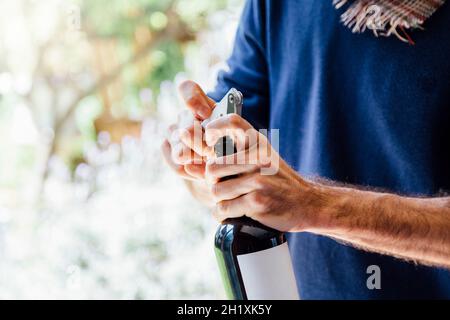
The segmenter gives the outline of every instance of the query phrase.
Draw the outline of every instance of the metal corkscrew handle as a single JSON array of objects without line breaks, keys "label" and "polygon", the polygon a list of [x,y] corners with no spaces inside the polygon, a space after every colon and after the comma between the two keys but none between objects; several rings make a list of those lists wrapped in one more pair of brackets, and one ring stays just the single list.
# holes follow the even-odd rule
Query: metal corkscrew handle
[{"label": "metal corkscrew handle", "polygon": [[[202,126],[205,127],[210,122],[214,120],[229,114],[235,113],[240,115],[242,110],[243,98],[242,93],[232,87],[224,97],[215,107],[210,117],[202,122]],[[226,136],[219,139],[214,147],[215,151],[217,157],[221,157],[235,153],[236,149],[233,141],[230,137]]]}]

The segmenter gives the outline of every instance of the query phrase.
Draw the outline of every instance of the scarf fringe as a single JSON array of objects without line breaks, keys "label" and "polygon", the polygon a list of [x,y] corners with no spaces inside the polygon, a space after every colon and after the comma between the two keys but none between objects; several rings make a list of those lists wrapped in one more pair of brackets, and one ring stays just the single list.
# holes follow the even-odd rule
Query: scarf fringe
[{"label": "scarf fringe", "polygon": [[362,33],[368,29],[372,31],[376,37],[381,36],[387,37],[393,35],[402,41],[412,44],[415,44],[409,35],[406,30],[417,29],[423,29],[422,25],[435,11],[445,3],[445,0],[333,0],[333,4],[337,10],[349,2],[353,2],[341,16],[341,20],[345,26],[351,29],[353,33]]}]

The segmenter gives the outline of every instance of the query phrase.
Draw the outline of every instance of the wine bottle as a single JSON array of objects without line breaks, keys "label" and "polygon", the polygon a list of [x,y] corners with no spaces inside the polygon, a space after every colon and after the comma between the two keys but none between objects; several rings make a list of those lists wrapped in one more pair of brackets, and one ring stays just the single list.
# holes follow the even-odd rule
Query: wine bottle
[{"label": "wine bottle", "polygon": [[[266,226],[245,216],[239,218],[227,219],[220,224],[215,235],[215,252],[226,293],[228,298],[238,300],[274,299],[284,299],[288,300],[299,299],[292,263],[286,239],[284,233]],[[241,114],[241,109],[243,102],[243,95],[233,87],[215,107],[210,118],[202,122],[204,126],[210,121],[230,113],[236,113]],[[231,154],[236,152],[234,144],[230,137],[222,137],[215,146],[215,152],[218,157]],[[234,177],[227,177],[224,179],[231,179]]]}]

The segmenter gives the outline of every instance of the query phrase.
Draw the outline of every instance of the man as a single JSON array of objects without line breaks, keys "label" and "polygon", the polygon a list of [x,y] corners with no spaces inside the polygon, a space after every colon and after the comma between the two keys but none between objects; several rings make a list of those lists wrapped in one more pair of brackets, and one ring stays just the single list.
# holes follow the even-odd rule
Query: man
[{"label": "man", "polygon": [[[450,25],[450,6],[446,3],[427,21],[425,30],[408,32],[417,44],[411,46],[395,37],[375,37],[372,32],[354,34],[340,23],[339,12],[327,1],[304,0],[300,1],[247,1],[237,34],[234,51],[229,61],[230,71],[220,73],[216,91],[207,97],[195,83],[186,82],[181,85],[181,95],[196,118],[178,137],[164,141],[163,151],[170,165],[183,177],[189,180],[190,189],[201,200],[215,206],[214,216],[219,220],[245,215],[279,230],[286,231],[300,295],[304,299],[365,299],[450,298],[450,211],[450,197],[441,194],[450,189],[450,44],[448,36]],[[225,164],[204,158],[211,156],[211,147],[220,135],[231,131],[236,139],[248,140],[243,131],[252,133],[261,128],[279,128],[279,151],[272,150],[272,159],[279,159],[279,171],[274,175],[261,175],[257,164]],[[209,123],[203,134],[200,128],[200,121],[209,117],[215,101],[219,101],[231,86],[236,88],[244,94],[243,116],[230,115]],[[381,288],[366,286],[372,265],[381,271]],[[241,152],[249,154],[268,143],[262,136],[258,145],[247,144]],[[231,175],[239,176],[221,183],[220,178]],[[196,135],[205,135],[205,141],[192,139]]]}]

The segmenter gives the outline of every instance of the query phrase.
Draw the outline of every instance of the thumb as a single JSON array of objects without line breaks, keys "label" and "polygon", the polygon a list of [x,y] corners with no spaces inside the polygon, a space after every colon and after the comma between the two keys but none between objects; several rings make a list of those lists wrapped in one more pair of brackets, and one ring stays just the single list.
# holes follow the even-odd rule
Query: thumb
[{"label": "thumb", "polygon": [[181,97],[186,104],[187,108],[194,114],[196,118],[200,120],[204,120],[210,117],[212,111],[215,105],[215,102],[207,96],[197,83],[190,80],[188,80],[181,83],[178,89]]}]

